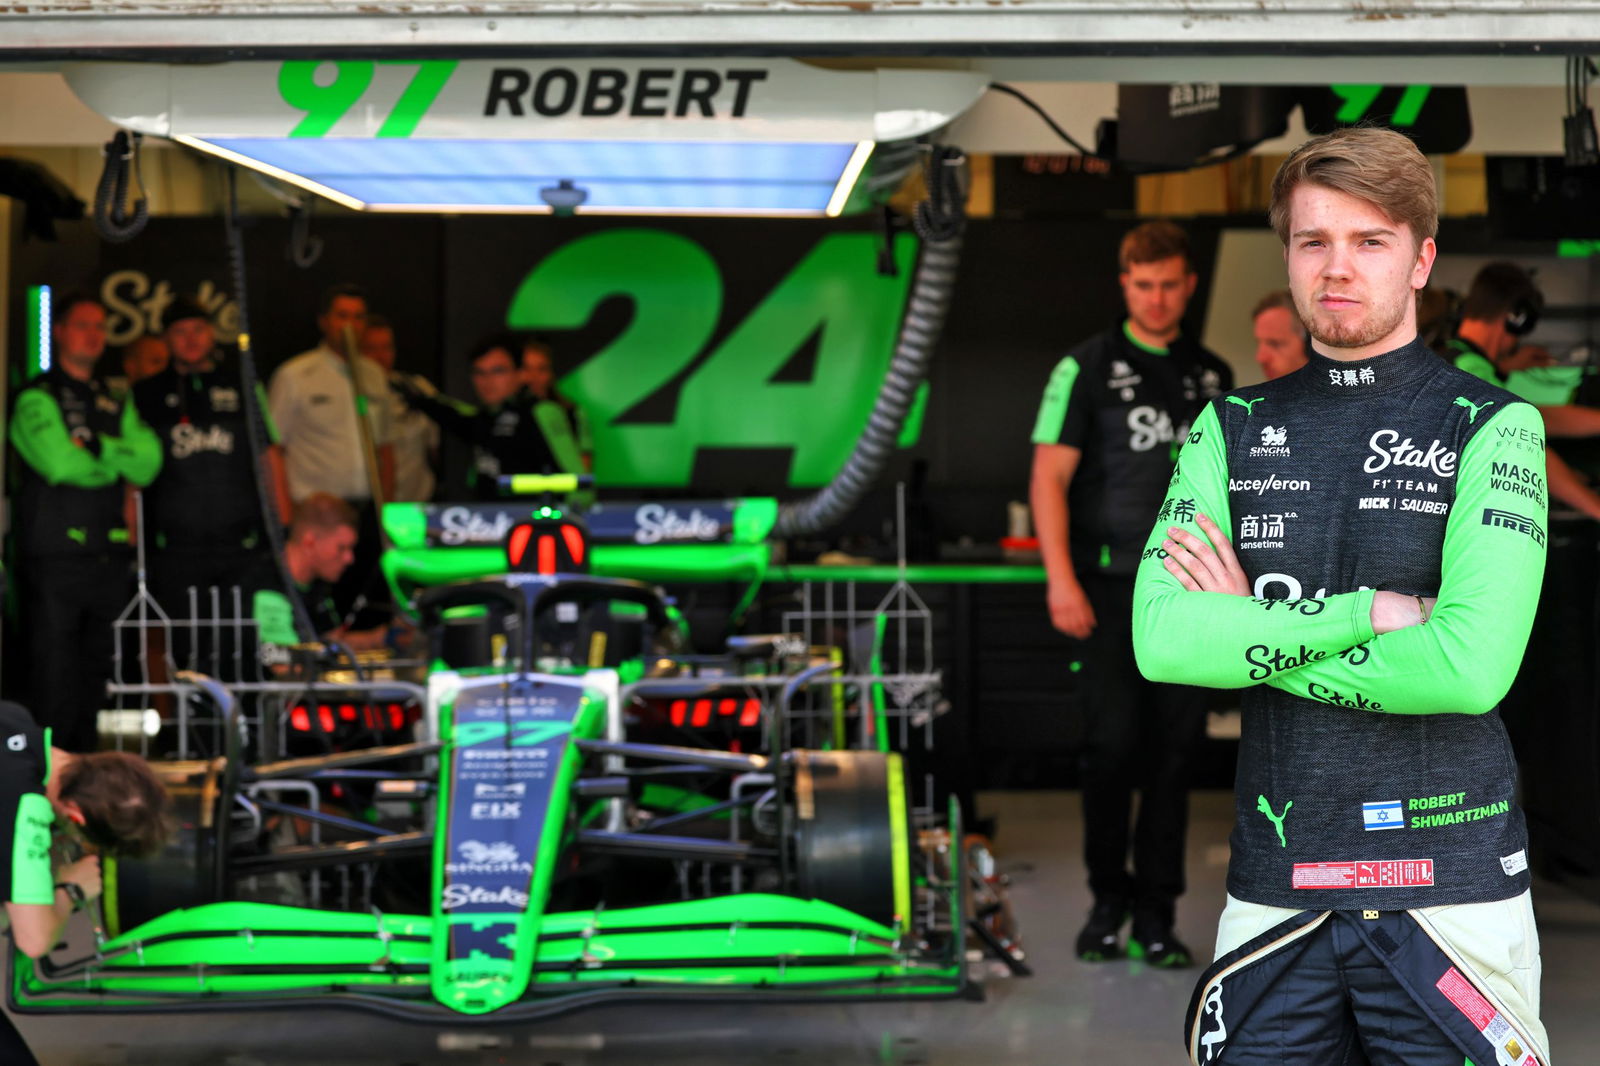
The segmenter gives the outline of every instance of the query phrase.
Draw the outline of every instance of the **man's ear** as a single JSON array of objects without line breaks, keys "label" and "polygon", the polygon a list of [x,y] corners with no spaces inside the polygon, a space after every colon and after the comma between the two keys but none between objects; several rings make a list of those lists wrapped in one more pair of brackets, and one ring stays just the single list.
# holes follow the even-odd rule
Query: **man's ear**
[{"label": "man's ear", "polygon": [[70,821],[79,826],[86,826],[86,817],[77,802],[69,800],[59,801],[60,810]]},{"label": "man's ear", "polygon": [[1414,291],[1419,291],[1427,285],[1437,254],[1436,242],[1430,237],[1423,240],[1419,245],[1416,262],[1413,269],[1412,287]]}]

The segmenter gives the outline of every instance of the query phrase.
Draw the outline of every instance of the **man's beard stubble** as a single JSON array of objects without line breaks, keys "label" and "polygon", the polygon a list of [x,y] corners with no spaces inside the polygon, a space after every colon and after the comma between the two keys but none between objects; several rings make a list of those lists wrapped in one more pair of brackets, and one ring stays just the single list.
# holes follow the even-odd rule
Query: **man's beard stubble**
[{"label": "man's beard stubble", "polygon": [[1315,340],[1335,349],[1354,349],[1374,344],[1390,334],[1403,321],[1405,314],[1405,300],[1413,298],[1409,290],[1404,296],[1389,305],[1366,303],[1369,313],[1361,319],[1353,322],[1336,320],[1324,322],[1318,320],[1316,298],[1320,293],[1314,294],[1308,306],[1298,294],[1294,295],[1297,314],[1309,334]]}]

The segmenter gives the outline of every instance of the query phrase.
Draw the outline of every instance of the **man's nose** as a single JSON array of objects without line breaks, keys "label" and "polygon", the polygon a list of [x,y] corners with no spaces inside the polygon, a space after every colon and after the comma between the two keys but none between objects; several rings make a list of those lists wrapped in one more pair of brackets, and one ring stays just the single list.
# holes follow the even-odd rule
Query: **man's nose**
[{"label": "man's nose", "polygon": [[1349,277],[1352,269],[1352,259],[1350,250],[1337,246],[1332,246],[1323,264],[1322,275],[1326,277]]}]

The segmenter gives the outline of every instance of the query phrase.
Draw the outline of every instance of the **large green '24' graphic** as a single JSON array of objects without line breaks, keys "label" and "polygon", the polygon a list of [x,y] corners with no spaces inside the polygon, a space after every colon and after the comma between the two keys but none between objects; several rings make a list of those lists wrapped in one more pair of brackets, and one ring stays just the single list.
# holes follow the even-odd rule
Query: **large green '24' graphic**
[{"label": "large green '24' graphic", "polygon": [[[722,272],[706,249],[685,236],[661,230],[619,229],[580,238],[552,252],[524,278],[507,311],[507,324],[518,329],[559,330],[583,327],[603,301],[621,295],[634,301],[634,316],[621,334],[561,381],[562,392],[586,408],[594,427],[597,481],[606,486],[687,486],[699,448],[792,448],[791,486],[822,485],[842,466],[865,423],[891,357],[915,254],[915,241],[902,237],[896,244],[897,276],[883,278],[876,269],[876,239],[870,235],[836,234],[824,237],[688,376],[678,396],[675,421],[665,424],[619,423],[617,418],[676,380],[703,353],[723,314]],[[817,333],[816,367],[809,381],[771,380],[812,336]]]}]

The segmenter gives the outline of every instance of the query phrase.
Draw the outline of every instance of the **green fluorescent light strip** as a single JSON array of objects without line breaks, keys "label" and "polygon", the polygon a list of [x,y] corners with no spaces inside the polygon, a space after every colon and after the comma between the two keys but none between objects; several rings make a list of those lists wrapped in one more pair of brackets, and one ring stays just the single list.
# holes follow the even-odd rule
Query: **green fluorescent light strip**
[{"label": "green fluorescent light strip", "polygon": [[29,287],[27,305],[27,346],[32,359],[29,377],[48,371],[51,364],[48,327],[51,315],[51,288],[47,285]]}]

